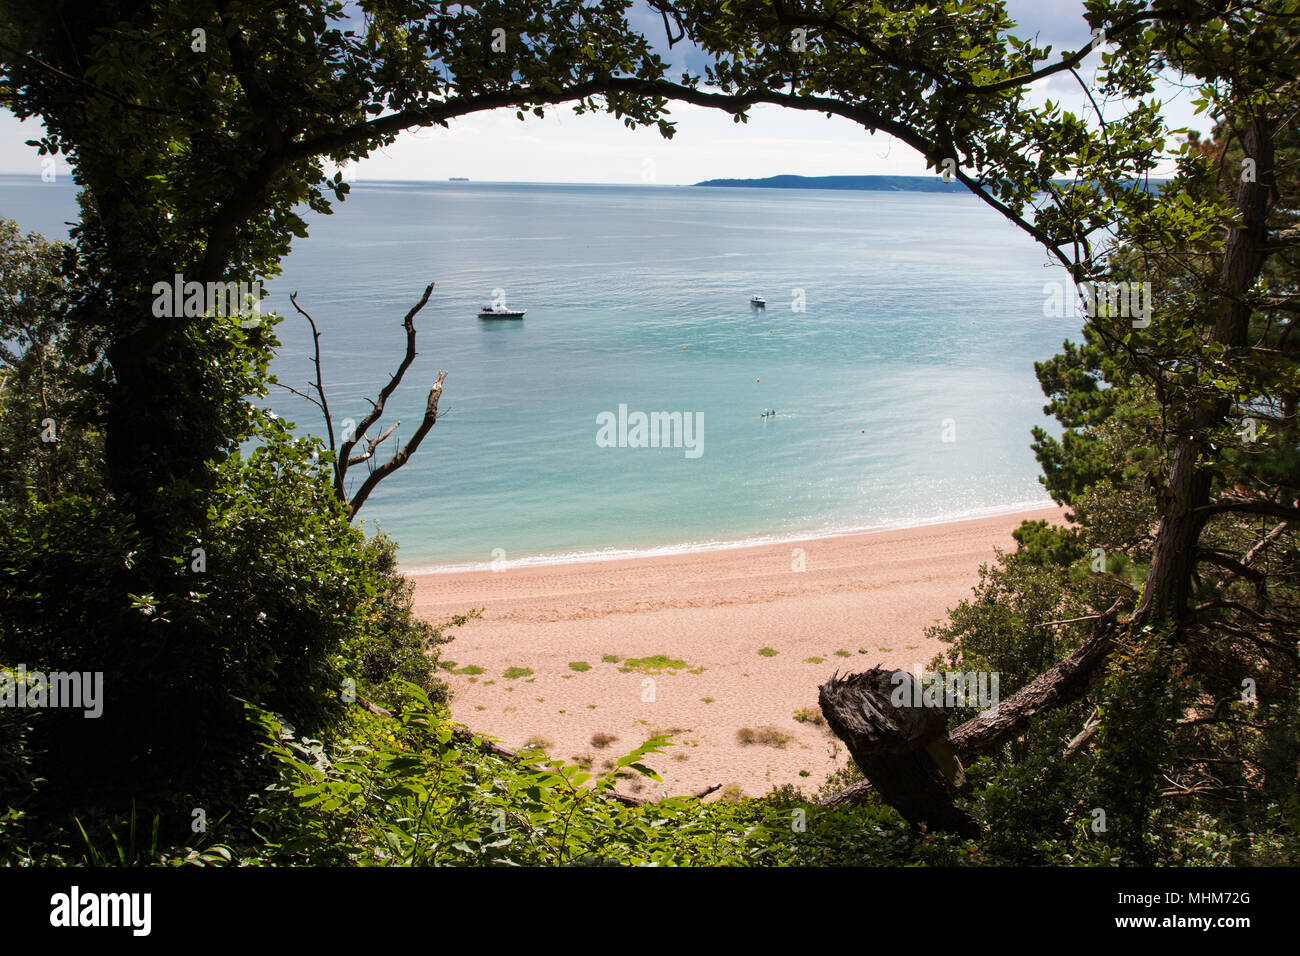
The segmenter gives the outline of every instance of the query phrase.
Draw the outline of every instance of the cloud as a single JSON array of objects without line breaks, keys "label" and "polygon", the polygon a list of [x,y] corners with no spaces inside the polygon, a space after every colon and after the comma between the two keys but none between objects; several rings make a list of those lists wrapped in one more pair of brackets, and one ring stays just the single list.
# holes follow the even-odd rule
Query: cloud
[{"label": "cloud", "polygon": [[1055,55],[1079,49],[1092,39],[1091,30],[1084,18],[1084,5],[1082,0],[1007,0],[1006,6],[1008,14],[1016,21],[1017,27],[1010,32],[1021,38],[1037,37],[1038,46],[1051,45]]}]

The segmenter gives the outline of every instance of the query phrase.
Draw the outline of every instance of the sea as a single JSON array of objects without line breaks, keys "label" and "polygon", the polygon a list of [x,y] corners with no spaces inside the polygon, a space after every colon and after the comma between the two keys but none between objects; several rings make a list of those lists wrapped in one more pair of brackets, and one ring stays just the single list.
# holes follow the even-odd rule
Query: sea
[{"label": "sea", "polygon": [[[406,465],[379,484],[357,517],[399,541],[402,565],[412,571],[445,571],[682,552],[921,525],[1050,505],[1029,443],[1034,425],[1054,433],[1033,368],[1079,335],[1080,319],[1045,315],[1045,285],[1065,279],[1037,245],[974,196],[930,193],[643,185],[358,182],[332,215],[308,214],[309,238],[298,239],[279,276],[265,281],[282,346],[271,367],[280,381],[305,392],[314,377],[310,329],[287,300],[291,292],[320,328],[324,382],[337,425],[361,419],[404,355],[403,317],[431,281],[435,290],[416,319],[418,355],[385,409],[380,429],[401,421],[376,456],[386,459],[414,433],[439,370],[447,371],[436,424]],[[0,176],[0,215],[52,237],[64,237],[77,211],[72,183]],[[319,409],[283,388],[256,400],[312,435],[325,435]],[[478,310],[491,301],[526,313],[522,320],[480,320]],[[367,472],[358,464],[349,482],[355,489]]]}]

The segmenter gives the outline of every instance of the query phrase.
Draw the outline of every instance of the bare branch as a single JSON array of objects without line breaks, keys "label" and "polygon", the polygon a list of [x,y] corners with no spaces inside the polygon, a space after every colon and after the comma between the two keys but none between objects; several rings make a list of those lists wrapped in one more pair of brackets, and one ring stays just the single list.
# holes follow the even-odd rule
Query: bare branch
[{"label": "bare branch", "polygon": [[316,399],[291,386],[286,385],[277,381],[272,381],[271,384],[284,389],[310,402],[323,410],[321,403]]},{"label": "bare branch", "polygon": [[1084,746],[1098,731],[1101,725],[1101,713],[1100,708],[1094,708],[1081,731],[1069,742],[1064,753],[1063,757],[1067,759],[1079,752]]},{"label": "bare branch", "polygon": [[322,368],[320,350],[320,332],[312,316],[297,304],[297,291],[290,295],[290,302],[298,312],[306,318],[312,329],[314,345],[314,365],[316,372],[316,380],[315,387],[320,400],[318,404],[324,414],[328,435],[330,451],[334,451],[336,447],[332,418],[330,414],[323,384]]},{"label": "bare branch", "polygon": [[347,465],[350,466],[364,462],[372,458],[379,444],[380,444],[390,436],[401,423],[399,419],[378,437],[373,439],[367,439],[368,446],[367,451],[360,455],[354,456],[347,460]]},{"label": "bare branch", "polygon": [[[426,304],[436,284],[431,282],[425,289],[420,299],[407,313],[403,322],[406,333],[406,350],[403,359],[387,384],[381,389],[377,401],[370,401],[372,408],[358,425],[354,434],[362,437],[381,417],[387,400],[400,384],[405,373],[416,357],[416,333],[413,319]],[[343,441],[338,453],[335,484],[336,492],[341,500],[348,501],[344,483],[347,467],[358,438]],[[350,506],[350,517],[359,506],[357,501]],[[440,373],[438,389],[445,374]]]},{"label": "bare branch", "polygon": [[1253,581],[1260,581],[1267,577],[1264,573],[1252,568],[1228,555],[1208,549],[1202,548],[1197,551],[1197,561],[1213,564],[1233,572],[1235,576],[1245,577]]},{"label": "bare branch", "polygon": [[[353,517],[378,483],[404,465],[436,423],[438,406],[447,372],[440,370],[436,381],[430,390],[423,419],[412,438],[387,462],[371,471],[349,503],[349,518]],[[412,328],[411,337],[411,345],[413,349],[414,334]]]},{"label": "bare branch", "polygon": [[1102,614],[1095,614],[1076,618],[1043,622],[1034,626],[1036,628],[1041,628],[1050,626],[1091,621],[1100,618]]}]

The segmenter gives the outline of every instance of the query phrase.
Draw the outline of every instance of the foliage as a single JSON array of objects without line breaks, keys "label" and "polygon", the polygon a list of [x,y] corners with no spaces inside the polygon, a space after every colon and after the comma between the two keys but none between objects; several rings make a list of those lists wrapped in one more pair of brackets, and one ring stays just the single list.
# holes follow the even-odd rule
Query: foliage
[{"label": "foliage", "polygon": [[78,423],[85,419],[79,368],[74,358],[77,348],[65,320],[68,303],[67,277],[72,268],[73,252],[66,244],[50,243],[34,233],[23,238],[16,223],[0,219],[0,334],[0,509],[20,508],[29,497],[48,503],[63,490],[88,491],[97,485],[102,465],[97,428]]},{"label": "foliage", "polygon": [[[558,760],[519,765],[489,753],[455,730],[421,692],[413,687],[394,723],[365,717],[355,723],[353,737],[333,751],[318,741],[295,738],[272,714],[257,715],[286,776],[263,815],[268,841],[259,853],[260,862],[365,865],[778,865],[901,861],[912,841],[894,813],[878,806],[831,811],[798,801],[760,800],[704,804],[690,798],[672,798],[641,806],[628,806],[607,798],[624,771],[659,779],[645,761],[671,744],[656,736],[615,761],[614,769],[597,776]],[[792,828],[792,809],[803,809],[807,829]]]}]

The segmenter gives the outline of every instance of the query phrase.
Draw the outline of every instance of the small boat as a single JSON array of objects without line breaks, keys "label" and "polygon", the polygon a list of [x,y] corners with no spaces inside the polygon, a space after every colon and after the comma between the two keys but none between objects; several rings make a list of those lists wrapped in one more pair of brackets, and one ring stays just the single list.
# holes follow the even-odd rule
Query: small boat
[{"label": "small boat", "polygon": [[757,309],[765,309],[766,301],[763,297],[755,295],[750,298],[750,305]]},{"label": "small boat", "polygon": [[776,415],[776,410],[772,409],[764,408],[761,413],[760,417],[764,418],[773,417]]},{"label": "small boat", "polygon": [[502,305],[492,304],[488,304],[483,306],[478,314],[478,318],[483,319],[522,319],[525,314],[525,310],[509,309]]}]

